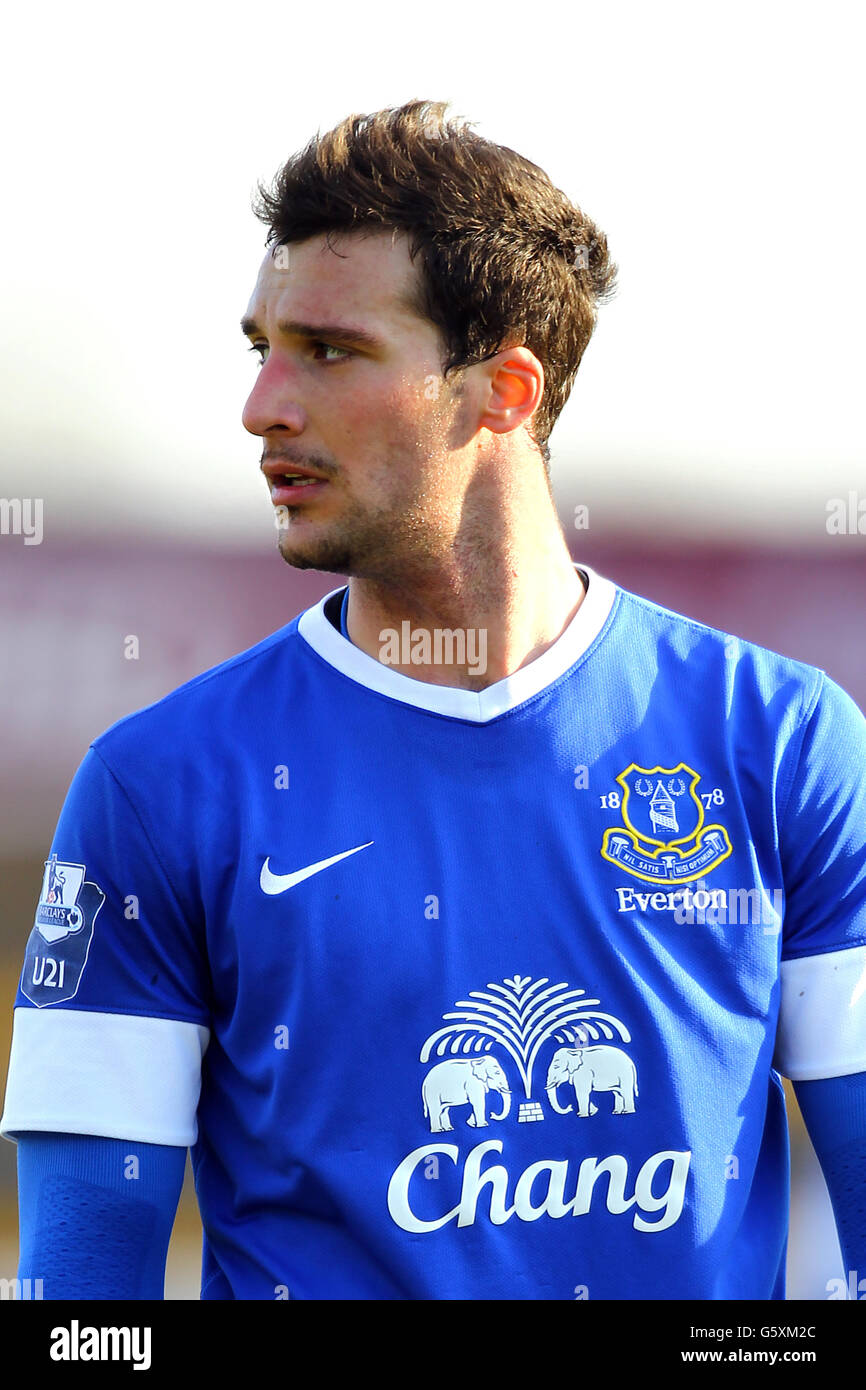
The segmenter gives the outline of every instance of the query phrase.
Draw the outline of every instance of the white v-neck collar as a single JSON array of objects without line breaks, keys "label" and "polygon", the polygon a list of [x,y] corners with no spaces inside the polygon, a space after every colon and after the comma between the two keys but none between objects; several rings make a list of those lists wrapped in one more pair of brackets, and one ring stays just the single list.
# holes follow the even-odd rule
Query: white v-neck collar
[{"label": "white v-neck collar", "polygon": [[574,566],[587,577],[586,593],[574,617],[558,639],[541,655],[509,676],[478,692],[415,680],[376,660],[343,636],[329,620],[324,610],[329,600],[346,586],[333,590],[301,615],[298,626],[299,634],[328,664],[362,686],[405,704],[444,716],[484,723],[518,706],[550,685],[568,670],[588,649],[603,627],[611,611],[617,591],[613,583],[583,564]]}]

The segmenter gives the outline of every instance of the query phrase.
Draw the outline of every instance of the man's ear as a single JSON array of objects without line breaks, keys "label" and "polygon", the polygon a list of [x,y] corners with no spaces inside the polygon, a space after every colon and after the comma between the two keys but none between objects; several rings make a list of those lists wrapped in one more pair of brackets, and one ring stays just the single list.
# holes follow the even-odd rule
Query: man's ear
[{"label": "man's ear", "polygon": [[529,422],[541,401],[545,384],[543,367],[531,350],[524,346],[516,346],[503,350],[482,364],[489,383],[487,398],[478,424],[494,433],[507,433]]}]

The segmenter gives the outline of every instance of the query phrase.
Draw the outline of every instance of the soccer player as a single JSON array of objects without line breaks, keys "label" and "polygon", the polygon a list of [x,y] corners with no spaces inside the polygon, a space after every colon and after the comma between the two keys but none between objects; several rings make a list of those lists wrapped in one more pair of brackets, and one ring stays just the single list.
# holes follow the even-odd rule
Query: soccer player
[{"label": "soccer player", "polygon": [[789,1197],[784,1075],[794,1081],[833,1199],[847,1268],[866,1269],[862,1185],[866,1127],[866,722],[849,696],[822,673],[663,609],[571,559],[550,494],[548,441],[615,275],[603,233],[532,163],[448,118],[444,103],[414,103],[346,121],[293,157],[256,201],[269,241],[242,327],[260,364],[243,422],[259,438],[284,561],[351,579],[264,641],[113,726],[88,749],[60,815],[20,981],[2,1132],[18,1142],[22,1277],[42,1277],[46,1298],[159,1298],[187,1147],[191,1149],[204,1233],[202,1299],[782,1299]]}]

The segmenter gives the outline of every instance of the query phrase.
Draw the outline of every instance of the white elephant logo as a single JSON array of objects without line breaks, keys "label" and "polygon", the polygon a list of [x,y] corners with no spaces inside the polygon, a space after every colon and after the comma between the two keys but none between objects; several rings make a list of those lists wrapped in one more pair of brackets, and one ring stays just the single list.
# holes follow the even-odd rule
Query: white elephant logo
[{"label": "white elephant logo", "polygon": [[559,1114],[571,1113],[572,1106],[561,1107],[557,1098],[557,1087],[565,1082],[573,1084],[578,1117],[586,1117],[597,1114],[598,1108],[591,1100],[592,1091],[612,1091],[614,1095],[613,1115],[635,1113],[634,1099],[638,1092],[635,1064],[625,1052],[615,1047],[600,1045],[596,1046],[562,1047],[553,1056],[548,1071],[546,1089],[552,1108]]},{"label": "white elephant logo", "polygon": [[487,1091],[492,1090],[501,1094],[503,1107],[500,1113],[489,1117],[496,1120],[504,1120],[510,1111],[511,1094],[507,1079],[499,1062],[492,1056],[469,1059],[448,1059],[436,1065],[427,1073],[422,1086],[424,1115],[429,1118],[431,1132],[437,1133],[454,1129],[449,1116],[450,1107],[470,1104],[473,1112],[467,1117],[467,1124],[472,1127],[486,1127],[488,1123],[485,1112],[485,1099]]}]

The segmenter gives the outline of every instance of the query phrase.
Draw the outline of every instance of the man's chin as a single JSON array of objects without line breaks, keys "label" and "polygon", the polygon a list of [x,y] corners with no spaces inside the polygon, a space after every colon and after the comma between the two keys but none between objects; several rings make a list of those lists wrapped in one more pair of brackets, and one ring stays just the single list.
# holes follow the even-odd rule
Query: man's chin
[{"label": "man's chin", "polygon": [[285,535],[280,535],[278,543],[279,552],[284,561],[292,567],[302,570],[313,570],[342,575],[349,574],[352,563],[351,552],[343,545],[323,541],[313,542],[303,542]]}]

